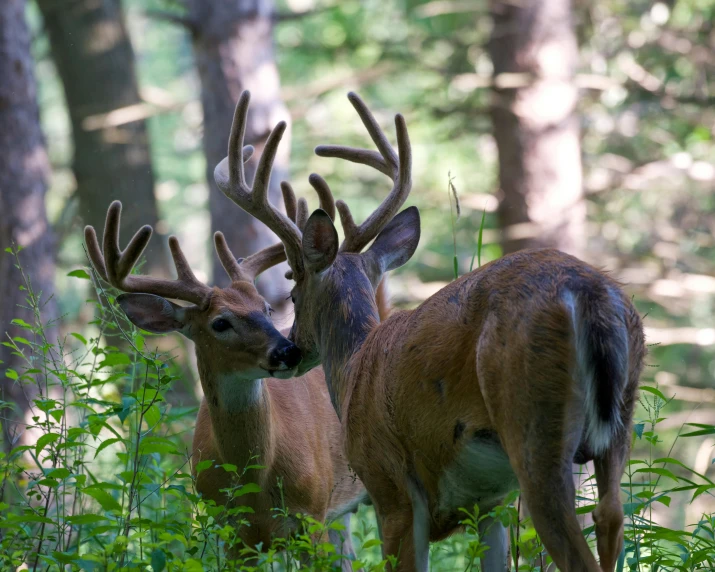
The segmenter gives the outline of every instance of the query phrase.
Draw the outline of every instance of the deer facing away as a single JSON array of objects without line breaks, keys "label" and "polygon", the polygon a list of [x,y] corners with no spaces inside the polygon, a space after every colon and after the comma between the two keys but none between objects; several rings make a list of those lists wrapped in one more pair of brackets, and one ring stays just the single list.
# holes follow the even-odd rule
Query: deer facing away
[{"label": "deer facing away", "polygon": [[[86,244],[94,267],[103,279],[124,293],[116,299],[129,318],[139,328],[158,333],[177,331],[194,341],[203,394],[193,440],[193,468],[202,460],[214,460],[216,464],[231,463],[240,468],[257,463],[251,460],[255,454],[263,470],[249,470],[244,478],[261,486],[261,492],[241,497],[241,504],[251,507],[255,513],[245,515],[251,526],[239,529],[239,538],[249,546],[269,546],[273,538],[290,532],[271,510],[284,504],[293,513],[309,514],[319,520],[341,518],[346,530],[342,533],[330,531],[330,540],[342,555],[353,557],[348,516],[366,497],[363,486],[350,470],[342,452],[339,422],[329,400],[321,368],[290,380],[302,358],[299,349],[274,328],[270,318],[271,309],[255,288],[253,280],[261,272],[286,259],[284,249],[280,243],[240,261],[235,260],[220,232],[215,235],[215,246],[224,267],[233,282],[226,288],[211,288],[196,280],[174,236],[169,241],[179,279],[165,280],[129,274],[153,234],[149,225],[139,230],[123,252],[118,244],[121,204],[116,200],[108,209],[102,249],[92,226],[85,229]],[[224,505],[229,500],[221,490],[233,486],[233,477],[221,468],[211,467],[197,475],[197,488],[203,497]],[[267,182],[277,141],[266,146],[254,184],[254,189]],[[294,220],[297,215],[294,197],[286,196]],[[191,306],[179,306],[165,298],[189,302]],[[341,565],[351,571],[351,564],[346,558]],[[282,480],[282,494],[277,483]]]},{"label": "deer facing away", "polygon": [[[613,571],[623,540],[623,515],[619,487],[629,449],[634,403],[645,350],[641,319],[617,282],[582,261],[555,250],[520,251],[484,266],[454,281],[413,310],[397,312],[380,324],[374,290],[384,274],[408,261],[419,243],[419,213],[413,206],[395,216],[411,189],[411,150],[404,119],[396,116],[398,150],[396,154],[361,99],[348,95],[379,151],[333,146],[318,146],[316,154],[366,164],[393,178],[393,187],[382,205],[358,226],[345,203],[336,202],[346,239],[340,245],[330,212],[315,211],[300,231],[283,216],[264,220],[283,241],[296,284],[292,292],[296,316],[290,337],[304,352],[299,373],[322,362],[331,398],[342,423],[346,456],[372,498],[381,526],[384,554],[399,555],[398,570],[428,570],[429,542],[443,538],[459,526],[460,509],[478,505],[484,515],[514,489],[520,488],[536,529],[557,566],[563,571]],[[599,502],[594,513],[600,568],[584,539],[576,516],[572,464],[594,460]],[[481,526],[484,540],[490,547],[482,561],[483,571],[507,570],[506,530],[496,521],[485,520]],[[237,192],[233,171],[240,160],[235,145],[214,173],[220,189],[243,209],[250,198]],[[312,174],[310,182],[324,194],[330,191],[322,178]],[[359,253],[374,238],[369,250]]]}]

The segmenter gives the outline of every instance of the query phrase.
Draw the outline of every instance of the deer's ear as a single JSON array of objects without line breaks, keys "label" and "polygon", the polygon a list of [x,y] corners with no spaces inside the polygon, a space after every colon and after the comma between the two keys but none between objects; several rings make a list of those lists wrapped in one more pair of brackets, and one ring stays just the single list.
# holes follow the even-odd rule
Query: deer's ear
[{"label": "deer's ear", "polygon": [[404,210],[394,217],[386,227],[382,230],[364,256],[372,258],[376,262],[381,274],[404,265],[413,255],[419,242],[420,234],[420,218],[418,209],[413,206]]},{"label": "deer's ear", "polygon": [[117,302],[132,323],[141,329],[156,333],[166,333],[183,329],[185,322],[185,308],[171,302],[157,295],[140,293],[131,293],[118,295]]},{"label": "deer's ear", "polygon": [[328,214],[321,209],[317,209],[310,216],[303,231],[302,247],[306,268],[313,272],[320,272],[330,266],[334,261],[338,252],[338,235],[334,225]]}]

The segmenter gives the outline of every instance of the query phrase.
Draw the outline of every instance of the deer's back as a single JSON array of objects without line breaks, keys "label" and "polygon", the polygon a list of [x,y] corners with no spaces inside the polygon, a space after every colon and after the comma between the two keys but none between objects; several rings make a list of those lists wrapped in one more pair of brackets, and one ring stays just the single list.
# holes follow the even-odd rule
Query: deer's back
[{"label": "deer's back", "polygon": [[[347,413],[349,457],[361,460],[354,465],[372,493],[389,474],[390,485],[405,489],[405,475],[415,474],[431,499],[440,499],[440,478],[444,482],[446,469],[460,463],[468,447],[479,447],[481,458],[505,469],[501,479],[507,489],[516,483],[510,480],[508,462],[498,456],[502,436],[528,430],[521,418],[523,412],[534,410],[534,397],[561,402],[569,395],[569,377],[534,375],[540,364],[571,368],[572,352],[572,319],[562,297],[564,289],[596,303],[616,294],[629,315],[635,312],[617,283],[590,266],[566,254],[551,250],[517,252],[487,265],[448,285],[413,311],[397,313],[374,330],[349,365],[354,389]],[[459,515],[442,515],[447,530]],[[377,449],[390,451],[384,455],[369,454]],[[371,474],[379,483],[370,483]]]}]

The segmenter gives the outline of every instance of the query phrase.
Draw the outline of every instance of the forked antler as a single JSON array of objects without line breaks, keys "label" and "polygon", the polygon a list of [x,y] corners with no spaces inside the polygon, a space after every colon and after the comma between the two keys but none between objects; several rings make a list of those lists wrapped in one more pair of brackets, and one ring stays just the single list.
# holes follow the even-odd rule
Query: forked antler
[{"label": "forked antler", "polygon": [[[360,252],[389,222],[397,213],[406,200],[411,190],[411,172],[412,158],[410,142],[404,118],[400,113],[395,116],[395,123],[397,135],[398,154],[394,150],[372,114],[357,94],[350,92],[348,98],[358,114],[379,151],[333,145],[320,145],[315,150],[316,154],[323,157],[335,157],[370,166],[390,177],[393,182],[393,188],[378,208],[360,226],[356,225],[348,206],[342,199],[336,202],[345,236],[339,251],[348,252]],[[316,184],[327,187],[325,181],[317,175],[311,175],[310,182],[318,192]]]},{"label": "forked antler", "polygon": [[[302,273],[303,266],[301,248],[302,235],[301,231],[308,217],[308,205],[304,198],[296,201],[295,195],[289,183],[283,182],[281,186],[287,214],[283,213],[269,202],[268,192],[271,172],[279,143],[286,128],[286,123],[282,120],[271,131],[258,164],[252,186],[248,185],[245,178],[244,140],[250,96],[249,91],[244,91],[240,96],[235,112],[228,147],[228,156],[215,167],[214,175],[217,185],[222,192],[237,205],[270,228],[282,241],[288,261],[294,273]],[[332,195],[326,185],[314,187],[319,196],[320,206],[334,217],[335,207]]]},{"label": "forked antler", "polygon": [[[153,232],[152,227],[148,225],[143,226],[132,238],[125,249],[121,250],[119,244],[119,235],[122,205],[120,201],[113,201],[108,210],[101,249],[95,229],[91,226],[85,227],[85,241],[90,259],[100,277],[116,288],[125,292],[153,294],[168,298],[189,302],[202,307],[207,303],[212,288],[198,280],[192,271],[180,247],[178,239],[172,235],[169,239],[169,245],[178,276],[176,280],[170,280],[130,274],[147,245]],[[214,237],[217,252],[223,266],[233,281],[253,281],[257,275],[276,264],[285,260],[285,251],[280,243],[267,248],[244,259],[236,260],[229,248],[222,233],[217,232]]]}]

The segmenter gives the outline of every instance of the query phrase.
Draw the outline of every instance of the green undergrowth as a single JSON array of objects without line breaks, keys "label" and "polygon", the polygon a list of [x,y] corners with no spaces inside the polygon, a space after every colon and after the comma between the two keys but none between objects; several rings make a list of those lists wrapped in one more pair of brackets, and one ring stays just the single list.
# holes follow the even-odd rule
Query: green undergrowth
[{"label": "green undergrowth", "polygon": [[[328,528],[341,529],[338,523],[321,523],[278,506],[272,516],[296,524],[296,534],[269,547],[243,547],[237,538],[249,509],[240,505],[241,497],[257,493],[259,487],[243,478],[246,468],[223,464],[221,468],[235,476],[230,492],[236,500],[236,508],[228,509],[203,500],[196,492],[188,445],[197,409],[172,407],[167,398],[179,376],[170,356],[155,349],[155,338],[132,327],[115,307],[113,294],[98,287],[96,300],[90,300],[96,317],[83,331],[48,340],[48,326],[42,315],[42,303],[28,281],[22,285],[34,322],[14,321],[24,333],[4,340],[21,366],[1,366],[6,383],[21,384],[32,402],[32,412],[23,422],[11,421],[13,403],[0,402],[2,421],[13,436],[0,454],[0,570],[101,571],[335,570],[341,559],[323,539]],[[646,572],[664,570],[715,570],[715,517],[707,513],[677,529],[663,527],[659,514],[713,497],[715,485],[705,474],[697,474],[678,454],[678,444],[687,439],[702,439],[715,434],[715,425],[684,426],[671,443],[667,457],[658,454],[664,444],[658,430],[669,402],[657,387],[643,387],[639,420],[633,432],[639,455],[631,458],[622,482],[627,538],[618,569]],[[545,570],[550,562],[516,493],[487,516],[470,507],[464,507],[464,531],[431,546],[431,570],[478,570],[478,558],[488,548],[479,541],[478,521],[492,515],[510,529],[511,570]],[[353,539],[358,559],[352,567],[375,571],[384,570],[388,564],[381,556],[373,509],[362,506],[352,519]],[[582,467],[577,509],[590,544],[596,545],[589,513],[595,508],[595,486],[587,466]],[[84,270],[71,273],[77,281],[91,278]],[[199,472],[214,464],[206,460],[194,469]],[[236,558],[230,562],[225,554],[230,546]]]}]

